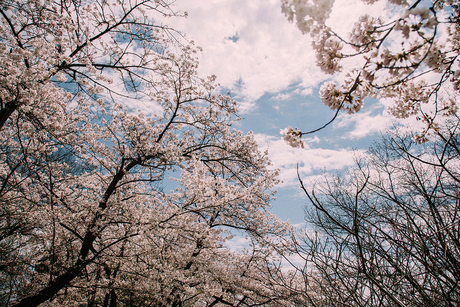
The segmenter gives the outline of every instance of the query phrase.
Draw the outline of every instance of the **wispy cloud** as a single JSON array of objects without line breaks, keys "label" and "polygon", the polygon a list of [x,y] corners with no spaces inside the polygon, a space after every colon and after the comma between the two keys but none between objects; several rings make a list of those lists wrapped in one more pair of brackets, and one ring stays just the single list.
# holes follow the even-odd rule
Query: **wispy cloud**
[{"label": "wispy cloud", "polygon": [[[301,80],[302,89],[315,86],[318,81],[327,77],[315,67],[314,55],[308,36],[302,35],[294,25],[289,23],[281,13],[279,0],[249,1],[227,0],[211,0],[207,1],[187,0],[180,0],[175,3],[179,9],[188,11],[190,17],[183,20],[175,20],[173,26],[180,29],[204,49],[202,55],[201,70],[202,74],[214,74],[218,76],[218,81],[222,86],[231,90],[233,94],[249,102],[257,100],[265,93],[276,93],[288,88],[292,83]],[[238,36],[236,41],[227,38]]]},{"label": "wispy cloud", "polygon": [[274,169],[280,169],[279,179],[282,181],[279,185],[280,188],[289,187],[298,187],[297,168],[302,178],[309,176],[317,175],[325,170],[339,170],[354,164],[356,155],[365,151],[361,150],[353,150],[349,148],[333,149],[312,148],[309,144],[317,143],[320,140],[316,137],[304,140],[305,144],[305,148],[292,148],[285,142],[279,138],[262,134],[255,135],[261,150],[267,150]]}]

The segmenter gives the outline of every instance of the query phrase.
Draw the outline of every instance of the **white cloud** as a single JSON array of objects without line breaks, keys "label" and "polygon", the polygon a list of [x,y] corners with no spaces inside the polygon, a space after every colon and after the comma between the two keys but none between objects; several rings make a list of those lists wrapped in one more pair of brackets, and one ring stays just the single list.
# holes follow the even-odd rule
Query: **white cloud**
[{"label": "white cloud", "polygon": [[[235,99],[242,102],[241,112],[250,112],[257,107],[253,102],[266,93],[275,94],[287,89],[288,93],[278,94],[277,100],[289,99],[290,91],[303,95],[310,95],[313,89],[325,80],[333,77],[323,74],[316,65],[316,60],[309,35],[303,35],[281,12],[281,0],[253,0],[249,1],[233,0],[177,0],[174,5],[179,10],[188,12],[189,17],[185,19],[175,18],[166,20],[172,27],[185,33],[187,38],[193,40],[204,49],[201,57],[200,72],[205,75],[215,74],[223,87],[230,89]],[[369,6],[360,0],[336,0],[333,10],[327,23],[338,33],[346,38],[348,33],[361,15],[368,13],[372,15],[390,15],[389,11],[385,9],[385,0]],[[344,72],[356,64],[357,59],[353,58],[344,62]],[[333,78],[339,81],[344,80],[344,74],[336,74]],[[297,88],[288,88],[295,83]]]},{"label": "white cloud", "polygon": [[304,140],[306,146],[304,149],[291,147],[283,140],[279,138],[262,134],[254,134],[261,150],[268,150],[268,154],[274,169],[280,169],[279,179],[283,182],[278,185],[279,188],[292,187],[299,187],[297,176],[297,165],[301,178],[311,177],[316,175],[323,170],[339,170],[354,164],[356,155],[365,152],[362,150],[358,151],[347,148],[337,149],[332,149],[312,148],[307,144],[318,142],[318,137]]},{"label": "white cloud", "polygon": [[[271,98],[273,100],[282,101],[286,101],[292,98],[292,93],[279,93],[279,94]],[[276,109],[280,109],[278,108],[280,107],[276,108]]]},{"label": "white cloud", "polygon": [[396,122],[394,117],[390,115],[385,111],[381,112],[384,107],[382,103],[374,102],[371,107],[354,114],[347,114],[343,113],[339,115],[333,124],[333,128],[336,132],[338,130],[347,131],[347,133],[343,134],[343,138],[348,139],[360,139],[379,132],[386,130]]},{"label": "white cloud", "polygon": [[[168,20],[172,25],[187,34],[188,38],[194,40],[198,46],[203,47],[202,60],[200,64],[201,73],[218,75],[218,82],[223,86],[230,89],[237,99],[249,102],[253,102],[266,93],[276,93],[288,88],[294,82],[300,82],[301,92],[312,93],[307,89],[317,85],[318,81],[327,77],[316,68],[314,54],[310,45],[309,37],[301,34],[294,25],[289,23],[281,12],[279,0],[240,1],[236,0],[211,0],[207,1],[189,0],[180,0],[176,2],[178,9],[188,12],[189,16],[187,19]],[[234,36],[238,38],[236,43],[227,38]]]}]

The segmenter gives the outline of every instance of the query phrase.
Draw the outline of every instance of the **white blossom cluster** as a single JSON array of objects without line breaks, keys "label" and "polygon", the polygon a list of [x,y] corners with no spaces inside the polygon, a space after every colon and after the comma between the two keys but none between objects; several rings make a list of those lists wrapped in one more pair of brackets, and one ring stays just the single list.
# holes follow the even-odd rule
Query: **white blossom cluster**
[{"label": "white blossom cluster", "polygon": [[331,81],[322,84],[319,94],[320,94],[321,101],[326,105],[333,110],[337,110],[341,105],[345,97],[342,91],[341,91],[336,87],[336,83]]},{"label": "white blossom cluster", "polygon": [[331,37],[331,36],[328,32],[323,30],[318,33],[315,37],[315,39],[312,43],[313,48],[316,52],[316,62],[318,66],[322,69],[322,71],[328,74],[333,74],[341,70],[340,60],[342,56],[341,51],[343,47],[340,41]]},{"label": "white blossom cluster", "polygon": [[416,115],[419,111],[420,105],[428,103],[428,94],[423,83],[410,83],[403,86],[397,86],[397,91],[389,90],[382,93],[385,97],[387,97],[395,99],[395,105],[388,110],[396,117],[399,118],[406,118],[412,115]]},{"label": "white blossom cluster", "polygon": [[369,50],[374,50],[377,46],[378,39],[380,38],[380,33],[375,30],[382,26],[383,26],[383,20],[380,18],[373,17],[366,14],[361,16],[355,24],[350,34],[350,42],[353,48],[358,51],[364,46]]},{"label": "white blossom cluster", "polygon": [[304,34],[317,31],[317,27],[325,24],[326,21],[329,17],[334,1],[335,0],[282,0],[282,12],[287,16],[288,20],[292,22],[295,19],[297,27],[301,30]]},{"label": "white blossom cluster", "polygon": [[[394,116],[403,117],[414,115],[425,116],[424,105],[428,102],[434,103],[435,114],[453,116],[453,111],[458,109],[450,104],[448,108],[444,107],[441,97],[447,93],[455,96],[460,87],[458,58],[460,47],[460,27],[458,23],[460,16],[457,0],[449,0],[431,1],[431,5],[425,1],[417,1],[410,4],[404,0],[386,0],[389,6],[395,5],[407,11],[393,20],[386,20],[382,17],[365,15],[361,16],[350,31],[348,38],[339,36],[327,24],[327,19],[332,9],[333,1],[315,1],[281,0],[282,11],[290,21],[294,21],[302,33],[310,33],[318,65],[326,73],[333,74],[342,70],[341,59],[355,57],[361,59],[346,73],[347,77],[339,90],[331,83],[327,83],[322,86],[320,93],[323,102],[334,110],[344,102],[343,108],[350,113],[359,111],[366,97],[394,97],[395,105],[391,109]],[[361,0],[370,4],[380,0]],[[432,115],[433,119],[442,117]]]},{"label": "white blossom cluster", "polygon": [[304,148],[304,145],[302,140],[301,139],[302,135],[301,131],[296,128],[293,129],[292,127],[288,127],[284,129],[279,130],[281,135],[282,135],[284,140],[292,147],[297,148]]}]

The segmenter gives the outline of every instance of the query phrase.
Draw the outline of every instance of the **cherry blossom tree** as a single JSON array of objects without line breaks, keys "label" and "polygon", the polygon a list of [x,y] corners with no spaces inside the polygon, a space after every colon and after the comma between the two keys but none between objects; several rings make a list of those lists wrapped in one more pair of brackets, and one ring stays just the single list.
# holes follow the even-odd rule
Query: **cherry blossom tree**
[{"label": "cherry blossom tree", "polygon": [[[328,20],[334,4],[334,0],[282,0],[282,12],[305,34],[310,34],[313,40],[312,45],[316,53],[316,62],[323,72],[331,75],[343,70],[342,61],[354,59],[352,64],[348,63],[345,80],[340,85],[332,81],[324,83],[320,88],[321,101],[337,113],[326,126],[334,120],[341,109],[352,114],[360,110],[366,97],[377,98],[391,98],[394,102],[388,111],[397,118],[406,118],[413,115],[425,122],[425,129],[418,134],[419,141],[426,141],[426,133],[438,125],[440,118],[456,114],[458,107],[456,100],[451,98],[453,93],[458,92],[460,83],[460,68],[458,64],[460,34],[459,27],[459,2],[455,0],[434,0],[430,1],[386,0],[389,11],[397,12],[390,21],[381,16],[362,15],[350,30],[348,37],[340,36],[337,31],[328,25]],[[287,139],[299,139],[303,135],[325,127],[310,132],[296,133],[289,131],[281,132]],[[372,4],[380,0],[361,0],[367,4]]]},{"label": "cherry blossom tree", "polygon": [[[276,172],[267,170],[267,156],[259,152],[253,136],[232,128],[233,121],[238,120],[236,104],[230,98],[215,93],[215,77],[201,78],[197,75],[196,48],[178,33],[157,20],[178,16],[168,1],[152,0],[81,1],[75,0],[7,0],[0,3],[0,299],[3,306],[166,306],[236,304],[273,306],[287,304],[297,286],[291,283],[287,288],[286,278],[273,260],[288,252],[290,225],[277,219],[270,211],[269,202],[273,196]],[[224,243],[231,237],[230,229],[243,231],[251,244],[244,252],[230,251]]]}]

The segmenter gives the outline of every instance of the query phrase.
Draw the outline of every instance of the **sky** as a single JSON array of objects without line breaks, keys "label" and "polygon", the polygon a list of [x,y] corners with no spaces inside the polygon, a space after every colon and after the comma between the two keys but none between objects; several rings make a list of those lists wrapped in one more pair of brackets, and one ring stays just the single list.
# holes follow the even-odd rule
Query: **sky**
[{"label": "sky", "polygon": [[[281,12],[281,0],[176,0],[173,9],[188,13],[188,18],[170,18],[168,23],[202,48],[199,72],[202,76],[215,74],[223,92],[230,91],[232,98],[239,103],[242,120],[236,127],[246,132],[253,132],[261,150],[267,150],[274,168],[280,169],[277,199],[272,204],[274,213],[284,220],[289,220],[296,225],[304,223],[304,207],[308,200],[301,192],[296,172],[297,164],[301,176],[310,188],[315,179],[325,171],[339,171],[353,165],[357,155],[364,153],[383,131],[395,124],[395,119],[385,111],[388,101],[366,100],[363,109],[353,116],[342,112],[330,126],[304,138],[305,148],[292,148],[281,139],[280,130],[289,126],[298,128],[303,131],[309,131],[320,127],[334,117],[334,112],[320,102],[318,91],[322,83],[329,80],[340,80],[345,76],[338,74],[333,76],[322,73],[316,65],[310,37],[301,33]],[[390,15],[396,13],[385,8],[383,1],[371,6],[355,0],[336,0],[328,23],[340,34],[345,34],[365,11],[372,15]]]}]

